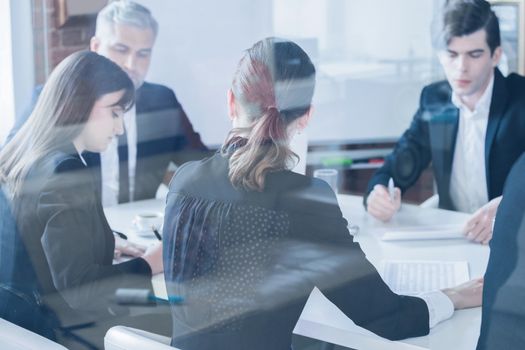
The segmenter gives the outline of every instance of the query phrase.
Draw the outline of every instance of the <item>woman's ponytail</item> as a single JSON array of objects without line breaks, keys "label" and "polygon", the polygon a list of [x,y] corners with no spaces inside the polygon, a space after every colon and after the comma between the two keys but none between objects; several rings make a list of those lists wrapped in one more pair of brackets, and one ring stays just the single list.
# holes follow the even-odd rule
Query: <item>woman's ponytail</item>
[{"label": "woman's ponytail", "polygon": [[240,116],[247,127],[232,130],[223,148],[223,154],[229,157],[229,178],[234,186],[250,191],[264,191],[265,176],[270,172],[288,169],[298,157],[289,147],[289,127],[292,122],[309,112],[315,84],[315,69],[307,54],[296,44],[290,41],[273,38],[267,38],[256,43],[246,53],[239,63],[232,85],[232,92],[244,115]]},{"label": "woman's ponytail", "polygon": [[247,137],[245,145],[234,150],[230,157],[230,165],[229,174],[230,180],[235,187],[242,188],[248,190],[262,191],[264,189],[265,177],[268,172],[286,169],[287,164],[298,158],[296,154],[291,151],[288,145],[289,144],[287,126],[278,109],[273,106],[269,106],[263,116],[262,116],[255,121]]}]

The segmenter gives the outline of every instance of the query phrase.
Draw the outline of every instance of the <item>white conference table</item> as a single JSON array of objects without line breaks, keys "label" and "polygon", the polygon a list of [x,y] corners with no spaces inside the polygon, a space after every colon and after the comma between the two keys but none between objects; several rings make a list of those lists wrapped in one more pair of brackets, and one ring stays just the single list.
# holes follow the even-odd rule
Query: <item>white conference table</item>
[{"label": "white conference table", "polygon": [[[344,217],[360,226],[360,232],[355,238],[373,265],[378,269],[381,259],[440,260],[466,260],[469,264],[470,278],[483,277],[488,260],[489,247],[463,240],[382,241],[378,238],[384,231],[395,227],[439,225],[464,223],[469,215],[445,210],[425,208],[404,204],[392,221],[386,224],[374,219],[366,213],[362,205],[362,197],[345,195],[340,195],[338,198]],[[376,344],[373,349],[378,349],[385,345],[384,349],[444,349],[468,350],[475,349],[481,320],[481,308],[455,311],[452,318],[434,327],[428,336],[408,339],[401,342],[389,342],[385,344]],[[313,293],[307,303],[293,333],[352,348],[369,348],[349,331],[350,327],[348,318],[324,297]],[[105,209],[105,213],[112,228],[127,234],[132,241],[144,244],[150,244],[156,241],[153,233],[142,236],[134,234],[133,218],[140,213],[163,212],[164,200],[147,200],[138,202],[129,203]],[[164,280],[161,274],[153,278],[155,293],[160,296],[166,295]]]}]

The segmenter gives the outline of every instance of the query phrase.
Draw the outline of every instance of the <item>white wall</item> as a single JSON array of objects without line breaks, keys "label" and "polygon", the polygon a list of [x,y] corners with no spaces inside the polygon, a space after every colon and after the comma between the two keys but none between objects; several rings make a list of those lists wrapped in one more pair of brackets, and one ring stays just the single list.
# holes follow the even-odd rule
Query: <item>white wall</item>
[{"label": "white wall", "polygon": [[33,88],[34,88],[34,60],[33,49],[31,0],[0,0],[0,11],[1,15],[0,32],[1,43],[0,48],[0,72],[2,72],[2,83],[0,86],[0,101],[1,113],[0,118],[1,122],[0,127],[0,144],[3,143],[5,137],[9,131],[14,121],[15,116],[20,114],[30,101]]},{"label": "white wall", "polygon": [[32,18],[31,0],[11,0],[12,29],[13,61],[14,92],[15,104],[15,115],[20,115],[30,102],[34,86],[34,64]]},{"label": "white wall", "polygon": [[359,57],[367,57],[375,59],[405,59],[410,56],[429,57],[433,54],[430,37],[430,24],[433,16],[434,0],[404,0],[400,1],[384,0],[376,0],[374,1],[348,1],[344,13],[346,18],[344,30],[339,31],[346,34],[346,41],[353,44],[348,45],[350,54]]},{"label": "white wall", "polygon": [[[226,112],[225,98],[236,65],[244,49],[263,37],[275,34],[288,37],[313,46],[318,70],[318,83],[314,100],[316,110],[308,134],[311,140],[337,141],[376,138],[397,138],[407,126],[416,108],[421,87],[436,77],[440,70],[432,65],[433,55],[430,45],[430,25],[436,6],[444,0],[405,0],[398,2],[387,0],[368,1],[364,0],[233,0],[211,1],[185,0],[137,0],[152,10],[160,25],[159,37],[154,52],[148,80],[166,85],[174,89],[192,122],[206,144],[221,144],[230,127]],[[419,71],[407,72],[406,65],[396,63],[424,57],[429,59]],[[404,68],[402,72],[397,71],[398,67]]]},{"label": "white wall", "polygon": [[201,135],[206,144],[221,144],[230,128],[226,107],[226,92],[230,85],[232,76],[243,51],[258,40],[272,34],[272,2],[268,0],[228,0],[214,1],[182,0],[173,1],[159,0],[139,0],[139,2],[148,7],[159,22],[159,32],[148,77],[149,81],[161,83],[173,88],[195,128]]},{"label": "white wall", "polygon": [[0,80],[0,110],[2,111],[0,115],[0,145],[2,144],[13,122],[14,110],[14,101],[12,72],[11,35],[11,26],[10,5],[8,0],[0,0],[0,76],[3,76]]},{"label": "white wall", "polygon": [[[317,61],[317,85],[314,103],[316,110],[309,129],[310,140],[336,142],[376,139],[397,139],[408,126],[417,108],[420,92],[423,86],[434,80],[441,79],[441,70],[431,46],[431,22],[443,0],[408,0],[398,1],[386,0],[364,1],[332,0],[317,2],[318,14],[327,16],[325,32],[317,20],[313,24],[317,27],[320,60]],[[278,29],[286,33],[298,33],[298,29],[287,29],[285,21]],[[313,23],[303,22],[308,26]]]}]

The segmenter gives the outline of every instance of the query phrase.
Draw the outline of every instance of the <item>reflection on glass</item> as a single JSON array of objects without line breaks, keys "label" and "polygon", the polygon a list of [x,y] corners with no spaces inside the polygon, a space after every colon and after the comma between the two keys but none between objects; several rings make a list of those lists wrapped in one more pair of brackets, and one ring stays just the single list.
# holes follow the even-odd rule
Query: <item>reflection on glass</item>
[{"label": "reflection on glass", "polygon": [[309,135],[310,141],[339,141],[386,138],[391,139],[397,138],[409,122],[416,106],[422,87],[443,77],[431,43],[431,26],[434,16],[441,10],[444,0],[404,0],[402,6],[389,0],[380,0],[371,2],[357,1],[278,0],[273,3],[273,26],[276,35],[294,39],[306,50],[318,68],[318,83],[314,100],[316,108],[316,117],[312,119]]}]

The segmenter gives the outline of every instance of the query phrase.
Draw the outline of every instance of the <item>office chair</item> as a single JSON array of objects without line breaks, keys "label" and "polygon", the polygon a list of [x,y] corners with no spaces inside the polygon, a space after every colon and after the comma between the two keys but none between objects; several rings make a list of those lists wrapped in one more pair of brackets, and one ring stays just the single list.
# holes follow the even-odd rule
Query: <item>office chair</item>
[{"label": "office chair", "polygon": [[176,350],[178,349],[170,346],[171,339],[167,337],[134,328],[122,326],[114,326],[108,330],[104,339],[104,344],[105,350]]},{"label": "office chair", "polygon": [[45,350],[67,350],[65,347],[48,339],[5,320],[0,317],[0,334],[3,334],[0,338],[0,349],[21,350],[30,350],[34,349]]},{"label": "office chair", "polygon": [[430,197],[423,202],[419,205],[422,208],[430,208],[435,209],[439,208],[439,195],[435,194],[434,195]]}]

